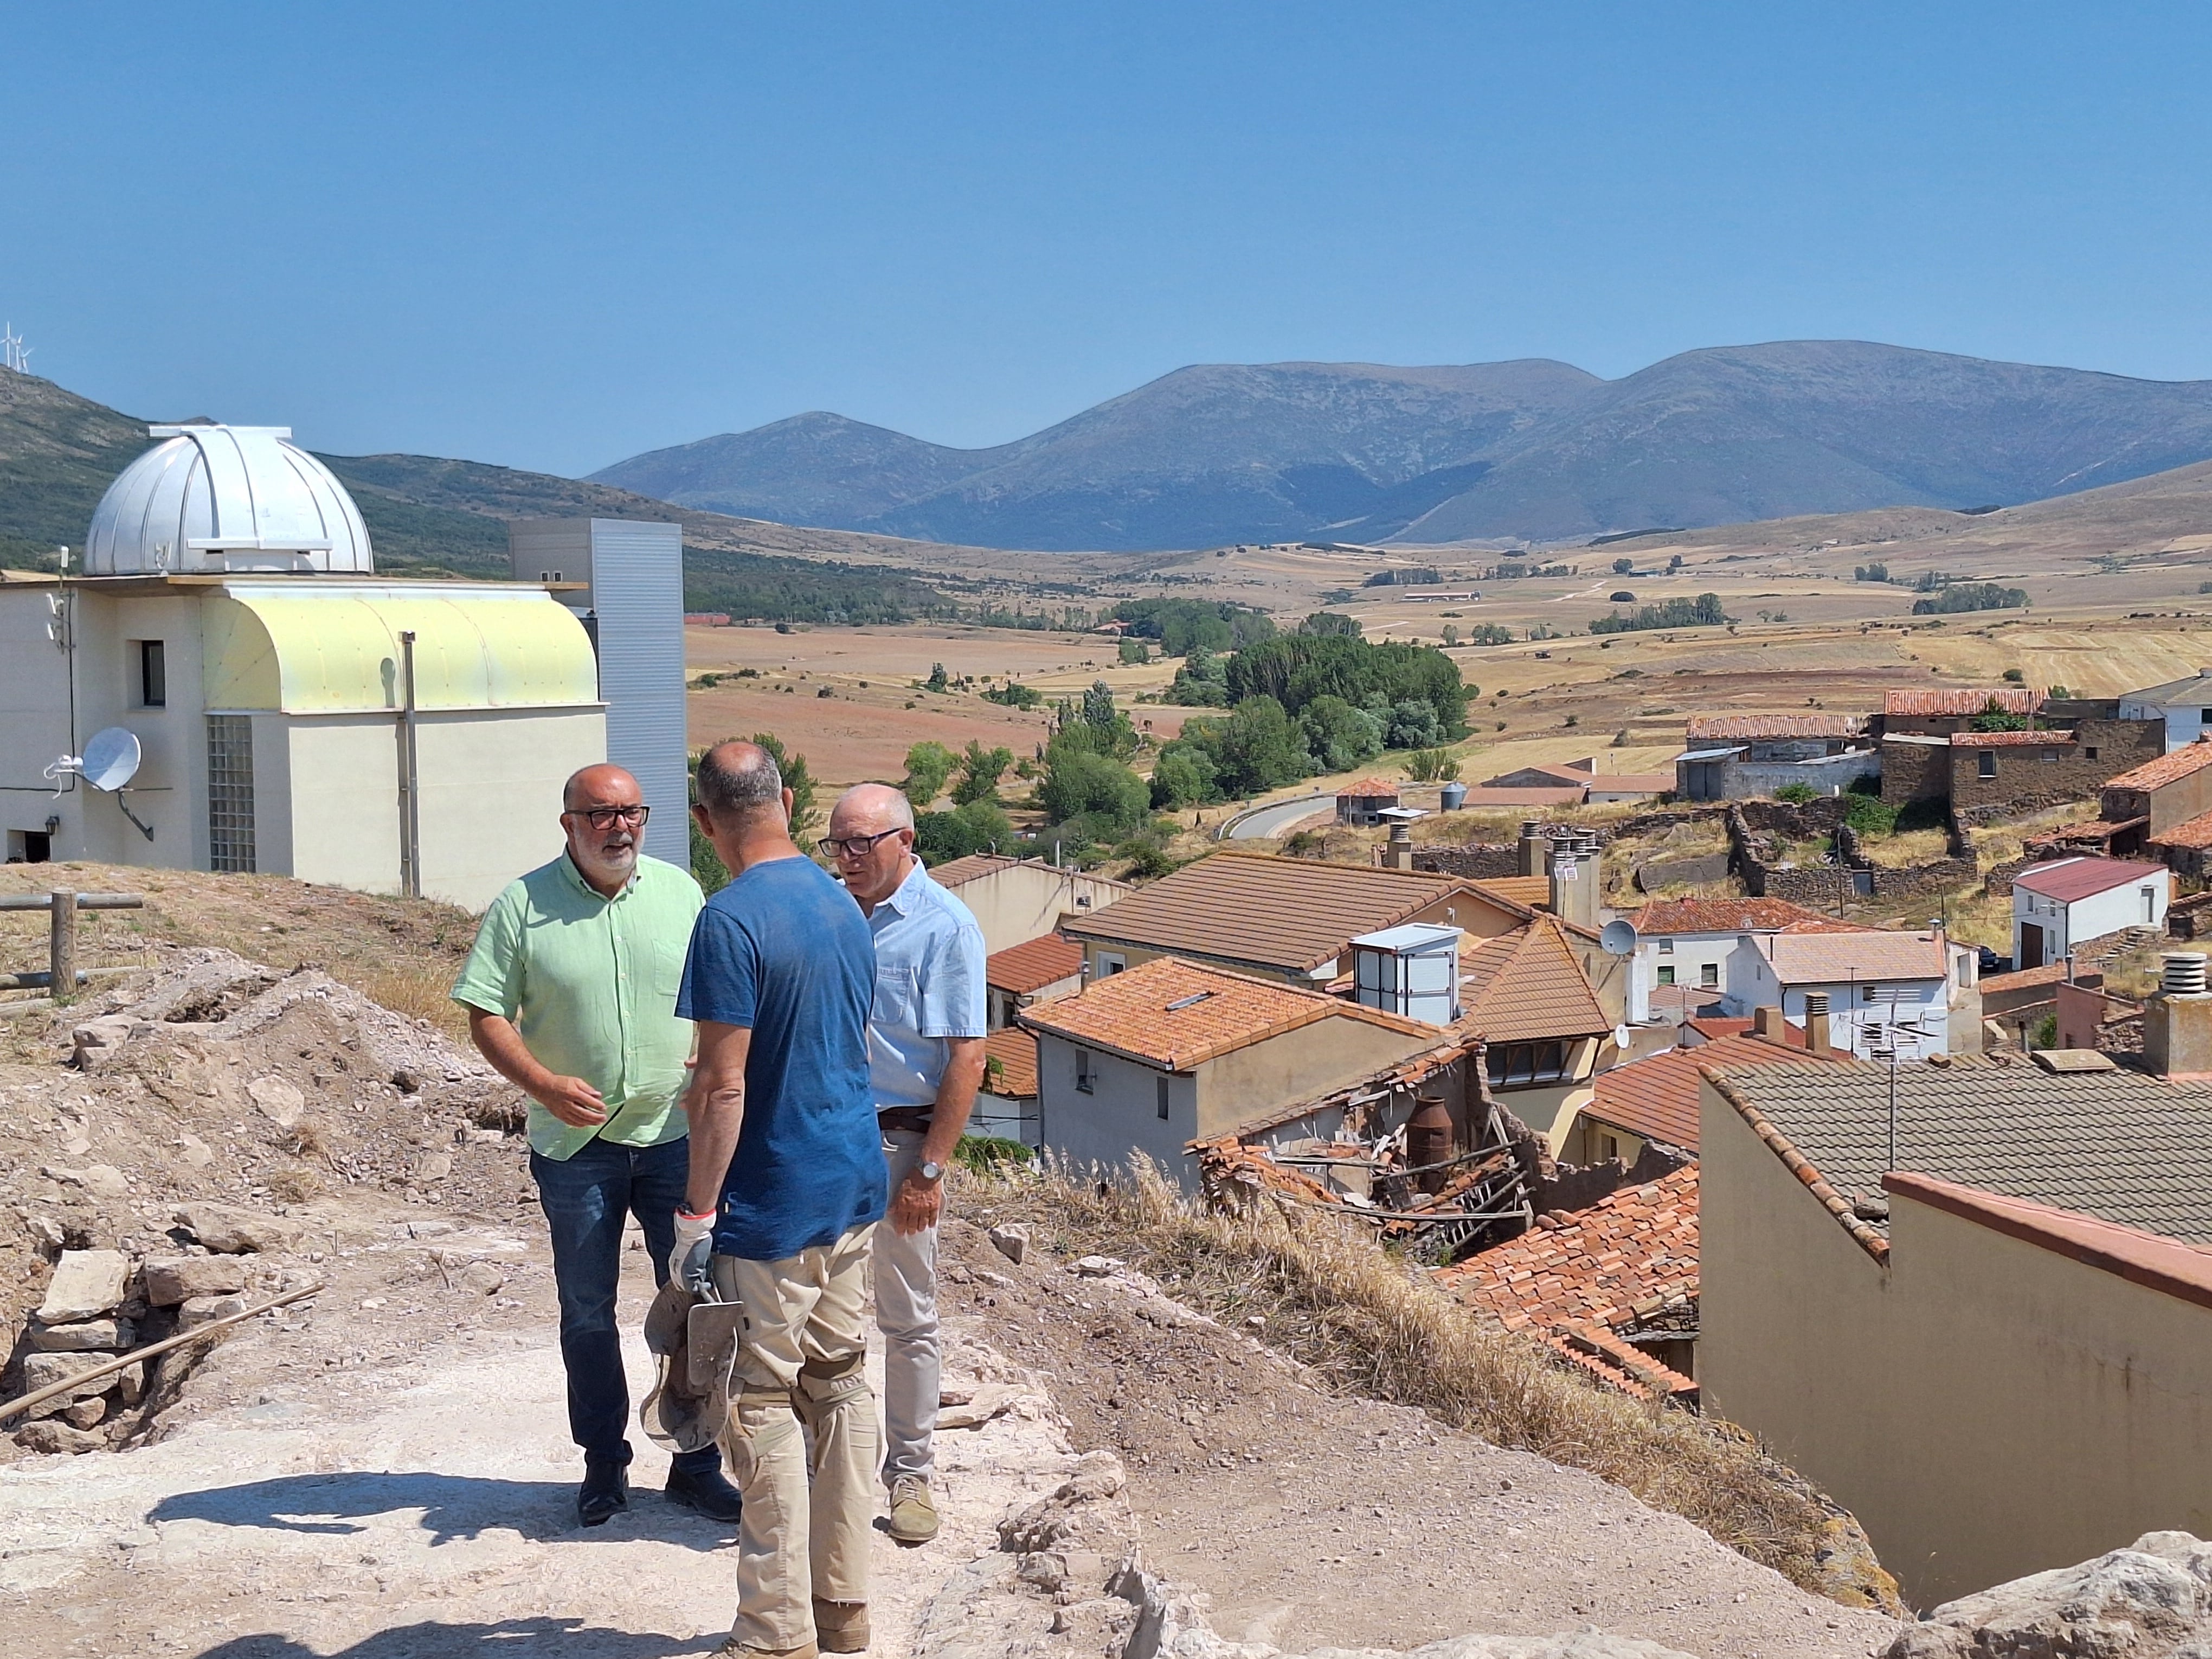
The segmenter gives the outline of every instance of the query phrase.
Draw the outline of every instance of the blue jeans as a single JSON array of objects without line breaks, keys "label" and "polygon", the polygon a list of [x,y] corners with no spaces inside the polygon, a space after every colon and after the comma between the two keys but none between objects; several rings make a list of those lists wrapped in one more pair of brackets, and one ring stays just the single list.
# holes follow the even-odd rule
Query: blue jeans
[{"label": "blue jeans", "polygon": [[[550,1159],[532,1150],[529,1164],[549,1225],[560,1310],[560,1334],[572,1436],[589,1462],[628,1465],[633,1454],[627,1438],[629,1404],[615,1310],[627,1217],[635,1214],[642,1229],[657,1286],[665,1282],[674,1237],[674,1212],[683,1199],[688,1170],[688,1140],[683,1138],[654,1147],[629,1147],[594,1139],[566,1160]],[[720,1468],[720,1448],[674,1455],[673,1464],[692,1474]]]}]

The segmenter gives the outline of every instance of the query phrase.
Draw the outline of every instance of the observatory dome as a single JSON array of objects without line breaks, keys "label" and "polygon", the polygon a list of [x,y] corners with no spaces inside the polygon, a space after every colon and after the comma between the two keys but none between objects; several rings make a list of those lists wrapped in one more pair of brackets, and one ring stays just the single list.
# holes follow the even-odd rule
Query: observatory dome
[{"label": "observatory dome", "polygon": [[356,505],[335,477],[316,459],[290,441],[290,428],[193,424],[150,427],[149,435],[163,441],[133,461],[111,484],[94,514],[82,569],[90,575],[252,571],[369,574],[373,569],[369,535]]}]

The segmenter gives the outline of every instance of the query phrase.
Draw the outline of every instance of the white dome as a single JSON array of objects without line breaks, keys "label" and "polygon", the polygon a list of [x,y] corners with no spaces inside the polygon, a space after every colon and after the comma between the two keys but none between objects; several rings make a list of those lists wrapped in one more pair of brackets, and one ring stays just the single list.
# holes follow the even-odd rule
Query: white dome
[{"label": "white dome", "polygon": [[337,478],[315,458],[289,441],[290,428],[194,425],[149,427],[149,434],[164,441],[134,461],[112,483],[95,511],[85,548],[84,574],[103,575],[185,572],[263,571],[368,574],[374,569],[369,536],[357,507]]}]

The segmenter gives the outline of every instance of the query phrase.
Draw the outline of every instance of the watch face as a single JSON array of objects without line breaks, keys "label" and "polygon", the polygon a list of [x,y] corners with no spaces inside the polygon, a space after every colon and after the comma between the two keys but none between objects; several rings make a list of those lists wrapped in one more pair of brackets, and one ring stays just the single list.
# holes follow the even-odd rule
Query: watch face
[{"label": "watch face", "polygon": [[933,1162],[926,1161],[920,1165],[919,1173],[926,1182],[934,1182],[941,1178],[943,1172],[942,1165]]}]

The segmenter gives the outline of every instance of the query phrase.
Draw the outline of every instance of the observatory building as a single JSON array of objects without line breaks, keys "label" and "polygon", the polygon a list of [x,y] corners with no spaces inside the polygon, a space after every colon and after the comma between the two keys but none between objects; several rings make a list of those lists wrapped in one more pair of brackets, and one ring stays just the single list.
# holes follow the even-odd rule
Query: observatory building
[{"label": "observatory building", "polygon": [[607,714],[588,612],[579,615],[563,584],[396,579],[374,575],[368,532],[355,503],[331,473],[278,428],[193,424],[150,428],[158,443],[118,477],[98,505],[79,570],[0,583],[0,817],[9,860],[83,859],[126,865],[287,875],[372,892],[416,892],[481,909],[509,879],[559,851],[560,785],[574,769],[607,758]]}]

